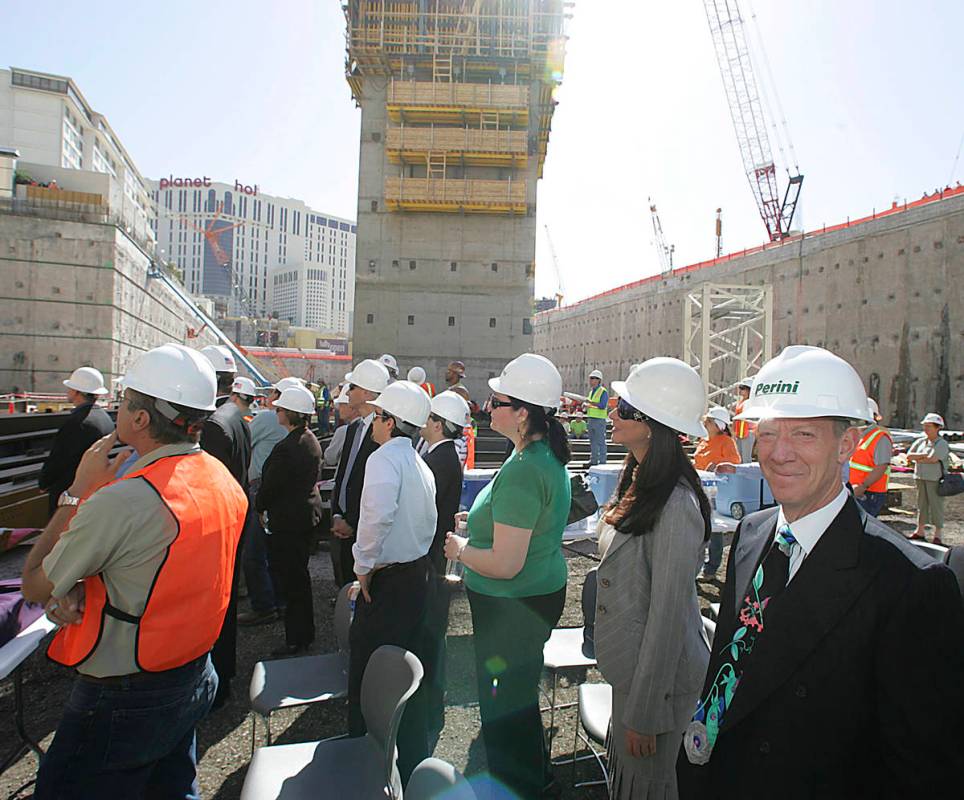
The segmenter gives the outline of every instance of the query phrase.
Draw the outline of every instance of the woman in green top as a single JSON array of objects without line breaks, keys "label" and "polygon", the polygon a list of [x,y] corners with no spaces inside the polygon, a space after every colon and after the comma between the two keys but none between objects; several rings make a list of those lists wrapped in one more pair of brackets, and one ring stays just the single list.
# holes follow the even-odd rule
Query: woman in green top
[{"label": "woman in green top", "polygon": [[543,647],[563,611],[568,570],[560,546],[571,503],[569,478],[565,466],[570,457],[568,439],[556,416],[563,386],[557,368],[543,356],[525,353],[508,364],[500,377],[488,381],[493,393],[489,401],[492,429],[510,439],[515,449],[490,484],[478,495],[468,515],[468,539],[449,533],[445,547],[446,556],[465,564],[465,582],[473,620],[475,655],[483,739],[491,775],[520,798],[540,798],[553,782],[539,708],[538,686],[543,664]]}]

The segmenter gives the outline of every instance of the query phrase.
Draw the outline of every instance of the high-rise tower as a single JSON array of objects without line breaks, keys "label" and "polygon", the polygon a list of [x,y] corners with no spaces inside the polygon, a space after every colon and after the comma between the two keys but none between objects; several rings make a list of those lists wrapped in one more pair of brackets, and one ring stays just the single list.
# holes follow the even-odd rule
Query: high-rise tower
[{"label": "high-rise tower", "polygon": [[347,21],[347,80],[362,111],[353,353],[362,358],[393,351],[404,369],[419,363],[437,383],[448,360],[464,360],[473,394],[484,391],[483,379],[499,372],[507,360],[531,348],[536,220],[536,184],[543,171],[554,105],[553,90],[561,81],[565,48],[564,21],[569,3],[559,0],[349,0],[345,5]]}]

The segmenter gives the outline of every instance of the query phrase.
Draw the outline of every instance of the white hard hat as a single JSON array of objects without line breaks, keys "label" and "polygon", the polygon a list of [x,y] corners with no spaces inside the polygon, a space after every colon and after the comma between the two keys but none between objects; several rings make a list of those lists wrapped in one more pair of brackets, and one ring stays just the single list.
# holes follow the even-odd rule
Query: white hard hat
[{"label": "white hard hat", "polygon": [[253,381],[249,378],[242,376],[236,378],[232,385],[232,392],[239,394],[254,397],[259,393]]},{"label": "white hard hat", "polygon": [[937,425],[943,429],[945,426],[945,422],[942,416],[933,412],[925,414],[924,418],[921,420],[921,424],[930,423]]},{"label": "white hard hat", "polygon": [[730,412],[727,409],[720,406],[712,406],[706,416],[721,423],[724,426],[729,426],[732,420]]},{"label": "white hard hat", "polygon": [[381,393],[389,385],[390,375],[385,365],[379,361],[367,359],[360,362],[346,377],[350,383],[372,392]]},{"label": "white hard hat", "polygon": [[493,391],[503,394],[521,401],[546,408],[558,409],[561,403],[562,379],[555,365],[547,358],[541,355],[530,353],[524,353],[507,364],[498,378],[489,379],[488,384]]},{"label": "white hard hat", "polygon": [[590,379],[594,378],[602,380],[603,376],[600,370],[596,369],[590,372],[589,377]]},{"label": "white hard hat", "polygon": [[305,388],[303,381],[296,377],[291,376],[280,379],[272,388],[280,394],[286,389],[296,387]]},{"label": "white hard hat", "polygon": [[395,357],[387,353],[379,357],[378,361],[384,365],[391,373],[396,374],[398,373],[398,366]]},{"label": "white hard hat", "polygon": [[200,352],[179,344],[170,343],[154,348],[138,358],[121,381],[121,385],[153,398],[159,399],[197,410],[213,411],[215,407],[217,381],[213,365]]},{"label": "white hard hat", "polygon": [[471,421],[471,412],[468,404],[462,396],[455,392],[447,390],[440,393],[431,399],[431,413],[461,427],[469,425]]},{"label": "white hard hat", "polygon": [[338,395],[334,400],[334,404],[338,405],[347,404],[349,401],[348,392],[348,388],[346,384]]},{"label": "white hard hat", "polygon": [[402,421],[421,428],[426,424],[431,410],[431,402],[426,392],[415,383],[406,380],[392,383],[371,404],[383,410]]},{"label": "white hard hat", "polygon": [[737,384],[737,388],[744,387],[752,389],[754,381],[753,377],[748,377],[740,380]]},{"label": "white hard hat", "polygon": [[280,397],[274,403],[275,408],[281,408],[301,414],[312,414],[315,408],[315,399],[311,392],[303,386],[290,386],[282,391]]},{"label": "white hard hat", "polygon": [[871,416],[875,418],[880,415],[879,407],[876,401],[872,398],[868,397],[867,400],[870,413],[871,411]]},{"label": "white hard hat", "polygon": [[426,372],[421,366],[415,366],[408,371],[407,378],[410,381],[417,384],[421,384],[425,382],[426,378]]},{"label": "white hard hat", "polygon": [[699,374],[690,366],[678,359],[669,357],[655,357],[643,362],[633,369],[626,381],[613,381],[612,388],[619,396],[640,412],[675,431],[703,438],[708,434],[702,421],[706,407],[706,391]]},{"label": "white hard hat", "polygon": [[92,367],[81,367],[74,370],[70,377],[63,381],[63,385],[76,391],[86,394],[102,395],[107,394],[109,390],[105,388],[104,379],[102,373],[98,370]]},{"label": "white hard hat", "polygon": [[230,350],[225,345],[210,345],[201,349],[201,353],[210,361],[216,372],[224,372],[233,373],[237,372],[235,360]]},{"label": "white hard hat", "polygon": [[867,395],[860,377],[849,363],[829,351],[819,347],[794,345],[786,348],[777,356],[766,363],[756,376],[750,398],[737,418],[752,420],[831,417],[866,422],[874,422],[867,401]]}]

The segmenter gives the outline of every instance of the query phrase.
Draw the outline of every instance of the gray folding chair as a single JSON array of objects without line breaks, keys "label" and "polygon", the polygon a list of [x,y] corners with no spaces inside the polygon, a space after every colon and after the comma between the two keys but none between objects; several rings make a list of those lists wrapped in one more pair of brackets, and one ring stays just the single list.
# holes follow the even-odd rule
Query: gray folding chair
[{"label": "gray folding chair", "polygon": [[338,650],[333,653],[259,662],[255,664],[249,688],[249,694],[252,712],[252,755],[255,747],[256,729],[256,717],[260,716],[264,721],[267,745],[271,745],[270,714],[280,709],[308,705],[346,697],[348,688],[349,636],[352,614],[349,596],[350,583],[339,592],[334,612],[334,628]]},{"label": "gray folding chair", "polygon": [[[608,775],[605,750],[596,750],[595,743],[605,748],[612,714],[612,686],[606,683],[582,683],[578,689],[578,719],[575,729],[572,763],[573,767],[573,788],[579,788],[608,783]],[[602,779],[575,783],[576,762],[594,758],[602,774]],[[588,755],[576,757],[576,752],[579,740],[583,741],[590,751]]]},{"label": "gray folding chair", "polygon": [[404,792],[404,800],[476,800],[476,795],[469,783],[452,765],[435,758],[426,758],[414,768]]},{"label": "gray folding chair", "polygon": [[368,730],[364,736],[355,738],[339,737],[323,741],[257,748],[251,761],[242,789],[241,800],[315,800],[319,797],[349,798],[353,800],[378,799],[402,800],[402,788],[397,766],[396,736],[406,703],[418,687],[423,676],[423,667],[415,655],[399,647],[383,645],[370,658],[362,681],[361,708]]},{"label": "gray folding chair", "polygon": [[702,619],[704,630],[709,641],[710,646],[712,647],[714,637],[717,625],[717,622],[705,616]]},{"label": "gray folding chair", "polygon": [[721,604],[717,602],[718,603],[711,603],[709,606],[710,614],[710,618],[714,620],[718,620],[720,609]]}]

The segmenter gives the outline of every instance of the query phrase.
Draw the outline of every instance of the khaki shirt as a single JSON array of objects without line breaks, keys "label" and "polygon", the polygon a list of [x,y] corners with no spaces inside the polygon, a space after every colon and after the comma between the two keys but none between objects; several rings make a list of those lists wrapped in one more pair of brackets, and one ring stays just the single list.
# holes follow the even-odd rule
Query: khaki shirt
[{"label": "khaki shirt", "polygon": [[[143,479],[123,479],[98,490],[79,507],[67,530],[62,533],[58,542],[43,561],[44,573],[54,585],[52,596],[62,598],[79,580],[99,574],[103,577],[109,600],[119,610],[138,617],[145,609],[149,590],[177,533],[177,522],[154,489]],[[96,677],[124,675],[139,671],[134,660],[136,625],[104,615],[103,633],[92,655],[77,668],[80,673]],[[189,442],[163,446],[138,459],[127,474],[133,474],[162,457],[201,452],[198,445]]]}]

